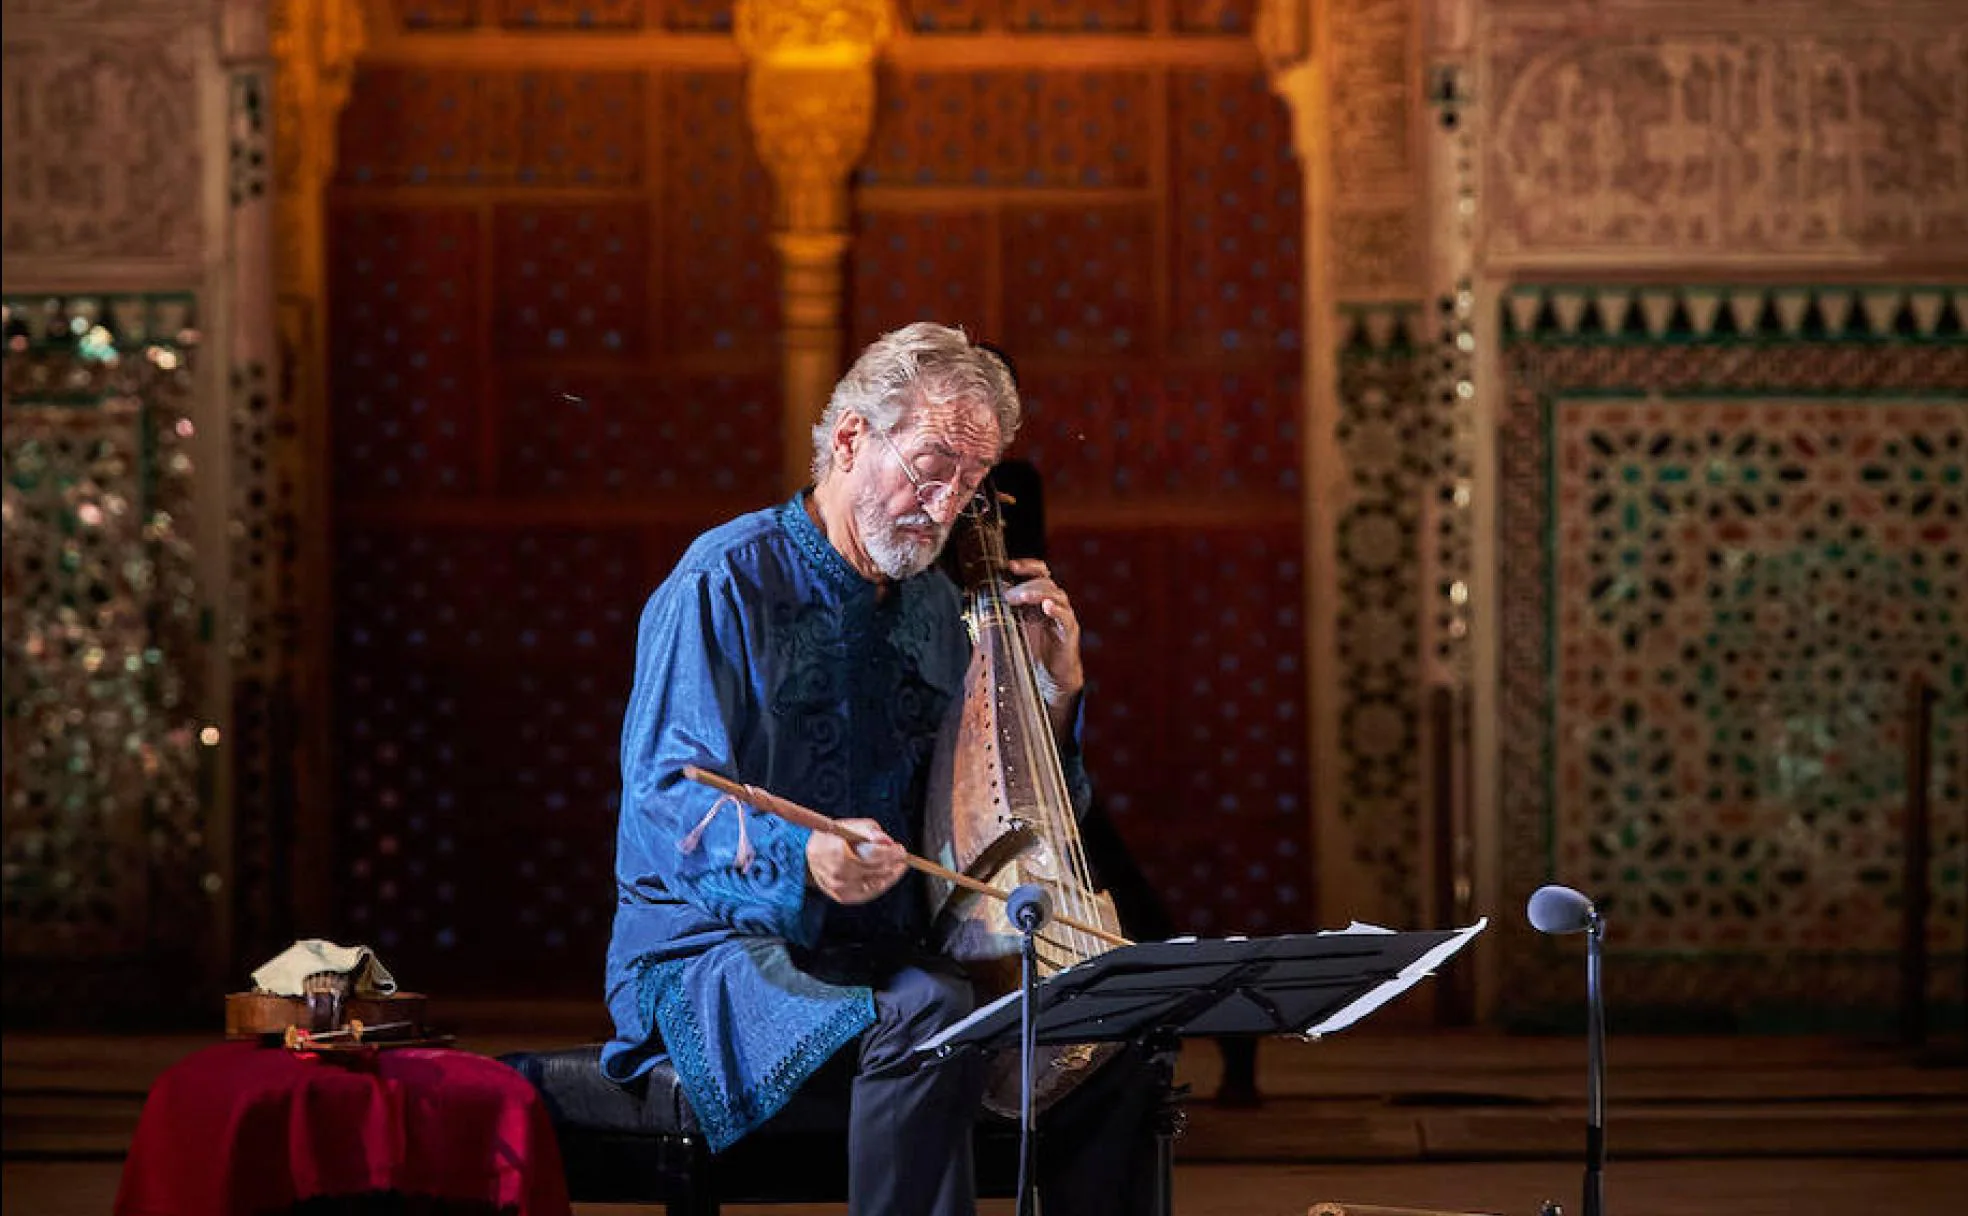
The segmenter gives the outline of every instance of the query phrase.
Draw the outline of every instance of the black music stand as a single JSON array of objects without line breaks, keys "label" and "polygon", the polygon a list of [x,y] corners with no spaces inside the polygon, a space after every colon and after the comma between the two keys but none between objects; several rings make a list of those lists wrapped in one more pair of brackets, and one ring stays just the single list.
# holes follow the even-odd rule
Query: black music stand
[{"label": "black music stand", "polygon": [[[1131,1043],[1163,1063],[1165,1091],[1172,1089],[1174,1049],[1183,1038],[1289,1034],[1314,1039],[1350,1026],[1417,983],[1481,932],[1487,921],[1458,930],[1398,932],[1357,925],[1343,931],[1264,938],[1184,939],[1119,947],[1041,980],[1033,992],[1037,1044]],[[917,1046],[918,1053],[1017,1050],[1020,1036],[1019,992],[1012,991]],[[1161,1214],[1172,1212],[1173,1131],[1171,1126],[1159,1141],[1157,1192]]]}]

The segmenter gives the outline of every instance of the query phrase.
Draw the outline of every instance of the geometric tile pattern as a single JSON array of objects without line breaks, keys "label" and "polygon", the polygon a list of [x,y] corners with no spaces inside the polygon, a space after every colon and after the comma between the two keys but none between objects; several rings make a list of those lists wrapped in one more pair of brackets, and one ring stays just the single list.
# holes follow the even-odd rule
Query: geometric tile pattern
[{"label": "geometric tile pattern", "polygon": [[984,27],[988,13],[995,15],[999,6],[987,0],[902,0],[900,10],[912,29],[926,34],[971,32]]},{"label": "geometric tile pattern", "polygon": [[1141,32],[1147,28],[1149,20],[1148,0],[1005,0],[1006,26],[1016,32],[1104,33]]},{"label": "geometric tile pattern", "polygon": [[[770,243],[773,191],[748,137],[742,70],[546,70],[538,54],[519,67],[376,65],[362,69],[343,119],[329,223],[332,480],[335,501],[333,723],[336,923],[313,930],[388,946],[401,975],[458,994],[508,991],[511,950],[568,962],[544,968],[541,990],[585,997],[605,942],[613,817],[615,746],[636,610],[702,527],[778,495],[778,270]],[[464,12],[465,24],[526,29],[640,28],[660,10],[668,28],[728,28],[729,4],[593,5],[485,2]]]},{"label": "geometric tile pattern", "polygon": [[770,242],[773,198],[771,180],[754,150],[745,119],[743,74],[737,70],[665,73],[660,89],[666,129],[691,136],[664,140],[660,190],[664,316],[668,350],[678,353],[713,351],[776,360],[779,315],[779,273]]},{"label": "geometric tile pattern", "polygon": [[1422,807],[1421,745],[1423,702],[1417,646],[1423,597],[1418,561],[1422,505],[1436,477],[1436,406],[1429,400],[1425,349],[1414,340],[1423,316],[1415,304],[1352,306],[1342,310],[1336,436],[1352,491],[1335,524],[1340,602],[1337,612],[1340,786],[1336,811],[1345,821],[1356,851],[1351,861],[1379,896],[1378,906],[1407,924],[1425,920],[1419,868]]},{"label": "geometric tile pattern", "polygon": [[208,590],[199,579],[199,512],[224,507],[198,496],[197,313],[182,294],[7,298],[0,425],[4,449],[4,691],[0,852],[5,862],[4,943],[9,960],[9,1012],[47,1017],[61,1000],[101,994],[105,1008],[131,1008],[131,994],[95,993],[84,973],[95,969],[103,980],[159,986],[203,967],[210,934],[213,808],[206,768],[219,735],[207,735]]},{"label": "geometric tile pattern", "polygon": [[[739,508],[756,502],[777,477],[778,379],[771,375],[658,376],[602,371],[568,370],[545,373],[514,373],[505,378],[506,397],[498,427],[501,446],[498,483],[506,499],[556,498],[589,503],[659,501],[681,494],[702,505],[725,499]],[[709,459],[679,459],[689,452],[711,453]]]},{"label": "geometric tile pattern", "polygon": [[1254,0],[1177,0],[1174,22],[1175,28],[1183,33],[1236,35],[1248,33],[1252,27]]},{"label": "geometric tile pattern", "polygon": [[1090,504],[1173,496],[1209,496],[1295,507],[1299,481],[1299,381],[1291,373],[1180,369],[1156,374],[1126,369],[1086,372],[1053,369],[1042,364],[1021,370],[1021,395],[1029,410],[1016,443],[1017,452],[1045,470],[1048,492],[1064,501]]},{"label": "geometric tile pattern", "polygon": [[1118,353],[1141,348],[1151,337],[1153,219],[1146,207],[1027,208],[1008,215],[1005,291],[1009,307],[1004,338],[1016,356],[1034,356],[1059,351]]},{"label": "geometric tile pattern", "polygon": [[856,179],[864,184],[913,185],[1128,188],[1148,184],[1149,149],[1146,144],[1152,77],[1144,72],[977,72],[886,69],[878,83],[876,125]]},{"label": "geometric tile pattern", "polygon": [[[1301,664],[1303,598],[1300,531],[1295,524],[1192,529],[1056,528],[1048,556],[1087,624],[1084,642],[1088,671],[1087,748],[1099,796],[1144,872],[1183,930],[1201,933],[1279,932],[1312,928],[1307,841],[1311,838],[1304,757],[1306,679]],[[1202,632],[1212,638],[1209,646],[1187,645],[1178,640]]]},{"label": "geometric tile pattern", "polygon": [[732,28],[732,0],[390,0],[406,31],[499,27],[515,30],[630,30],[652,28],[697,32],[728,31]]},{"label": "geometric tile pattern", "polygon": [[990,218],[982,212],[938,212],[874,211],[863,214],[857,239],[852,294],[853,347],[857,349],[884,333],[919,319],[935,319],[981,336],[987,332],[989,303],[983,279],[974,270],[996,251],[990,240]]},{"label": "geometric tile pattern", "polygon": [[329,267],[333,299],[329,342],[335,441],[334,482],[338,495],[357,497],[457,495],[471,491],[476,482],[475,457],[482,369],[477,358],[479,287],[484,241],[478,216],[465,207],[366,208],[331,211],[329,223]]},{"label": "geometric tile pattern", "polygon": [[359,69],[351,98],[340,119],[338,181],[351,185],[481,185],[632,186],[642,181],[646,102],[645,77],[631,72],[541,72],[479,71],[374,65]]},{"label": "geometric tile pattern", "polygon": [[[486,962],[507,947],[534,953],[574,950],[592,960],[605,946],[607,906],[594,892],[607,889],[613,830],[614,743],[625,694],[622,673],[650,570],[644,530],[583,525],[575,529],[447,527],[349,529],[338,549],[337,699],[361,707],[338,716],[340,914],[351,932],[394,951],[433,983],[483,984]],[[590,979],[570,970],[546,978],[578,993]]]},{"label": "geometric tile pattern", "polygon": [[648,208],[636,202],[501,206],[493,212],[494,331],[510,354],[639,355],[647,351],[649,224]]},{"label": "geometric tile pattern", "polygon": [[1172,188],[1175,231],[1172,266],[1177,345],[1206,352],[1295,350],[1302,314],[1300,241],[1302,221],[1300,174],[1292,148],[1288,111],[1259,75],[1188,70],[1171,75]]},{"label": "geometric tile pattern", "polygon": [[[1954,290],[1869,288],[1697,289],[1522,289],[1503,301],[1509,393],[1499,423],[1505,906],[1554,878],[1594,891],[1617,925],[1614,994],[1636,1009],[1672,1006],[1756,1024],[1832,1024],[1892,1013],[1899,912],[1907,681],[1920,675],[1935,689],[1933,806],[1963,806],[1968,789],[1968,349]],[[1964,909],[1961,820],[1935,814],[1930,933],[1936,995],[1956,998]],[[1512,1013],[1533,1020],[1569,1002],[1569,974],[1553,989],[1552,947],[1508,925]]]}]

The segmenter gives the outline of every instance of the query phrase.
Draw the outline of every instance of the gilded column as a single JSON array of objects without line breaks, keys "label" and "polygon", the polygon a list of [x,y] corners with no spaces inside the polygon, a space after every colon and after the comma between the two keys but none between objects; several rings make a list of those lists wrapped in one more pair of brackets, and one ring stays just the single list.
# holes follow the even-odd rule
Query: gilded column
[{"label": "gilded column", "polygon": [[748,63],[748,113],[756,146],[777,187],[774,238],[782,269],[782,426],[783,474],[789,488],[807,480],[811,458],[810,430],[841,368],[845,310],[843,260],[850,238],[849,175],[866,148],[875,109],[875,57],[894,29],[890,0],[738,0],[734,32]]},{"label": "gilded column", "polygon": [[[361,0],[276,0],[271,10],[271,41],[275,63],[275,266],[281,374],[276,396],[281,432],[293,438],[288,442],[299,559],[292,599],[292,635],[297,653],[290,703],[306,710],[293,729],[296,772],[295,853],[302,858],[327,856],[331,841],[327,780],[330,644],[328,450],[325,193],[334,171],[338,116],[349,96],[355,61],[367,40]],[[326,866],[295,865],[294,909],[301,923],[320,923],[327,909]]]}]

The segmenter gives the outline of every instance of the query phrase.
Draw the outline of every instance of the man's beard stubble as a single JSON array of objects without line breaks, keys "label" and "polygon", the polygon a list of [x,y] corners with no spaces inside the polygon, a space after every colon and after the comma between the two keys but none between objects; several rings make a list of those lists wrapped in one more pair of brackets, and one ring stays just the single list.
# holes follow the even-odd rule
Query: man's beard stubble
[{"label": "man's beard stubble", "polygon": [[[900,581],[924,572],[934,563],[948,536],[948,529],[937,523],[927,512],[920,509],[893,520],[884,512],[879,495],[869,492],[856,500],[856,518],[863,546],[880,571],[891,580]],[[920,529],[930,534],[921,537],[904,529]]]}]

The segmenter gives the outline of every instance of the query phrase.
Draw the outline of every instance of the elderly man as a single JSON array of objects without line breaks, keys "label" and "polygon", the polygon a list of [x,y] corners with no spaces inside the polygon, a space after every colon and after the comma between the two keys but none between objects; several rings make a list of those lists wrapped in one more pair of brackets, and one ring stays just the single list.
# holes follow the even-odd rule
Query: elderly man
[{"label": "elderly man", "polygon": [[[903,851],[919,851],[928,767],[945,712],[959,695],[970,648],[954,586],[932,566],[957,517],[1017,431],[1021,407],[1004,365],[956,330],[920,322],[876,340],[841,380],[814,434],[814,485],[778,507],[738,517],[697,539],[641,615],[635,682],[624,726],[615,923],[606,983],[617,1034],[602,1055],[609,1076],[628,1083],[666,1054],[715,1152],[768,1121],[802,1085],[850,1075],[850,1210],[862,1216],[954,1216],[975,1211],[969,1136],[983,1083],[981,1065],[963,1055],[927,1064],[910,1049],[974,1007],[967,977],[928,945],[926,894]],[[1110,1066],[1088,1114],[1045,1142],[1047,1201],[1077,1216],[1140,1210],[1153,1155],[1144,1069]],[[1018,561],[1009,601],[1030,611],[1027,627],[1068,778],[1082,809],[1089,794],[1073,731],[1083,678],[1074,608],[1041,561]],[[874,842],[857,848],[726,801],[681,776],[686,764],[728,774],[830,815]]]}]

